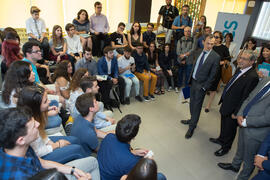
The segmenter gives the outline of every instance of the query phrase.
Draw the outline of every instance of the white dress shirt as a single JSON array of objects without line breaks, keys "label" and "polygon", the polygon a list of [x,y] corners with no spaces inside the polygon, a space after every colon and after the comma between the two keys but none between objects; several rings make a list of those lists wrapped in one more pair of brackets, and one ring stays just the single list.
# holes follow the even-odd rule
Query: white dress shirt
[{"label": "white dress shirt", "polygon": [[73,54],[83,52],[82,46],[80,40],[80,36],[76,35],[73,35],[73,37],[68,36],[66,37],[67,43],[67,52],[68,54],[73,53]]},{"label": "white dress shirt", "polygon": [[200,62],[199,62],[202,56],[203,56],[203,52],[207,52],[206,53],[204,57],[203,64],[212,50],[208,51],[203,50],[197,60],[196,63],[192,76],[193,79],[196,79],[195,76],[197,72],[198,67]]},{"label": "white dress shirt", "polygon": [[[44,20],[40,18],[36,20],[37,25],[38,29],[38,31],[35,24],[35,20],[31,17],[26,20],[26,30],[27,34],[28,34],[32,33],[35,37],[40,38],[42,38],[38,36],[40,35],[41,36],[43,32],[44,34],[46,31],[46,27],[45,22]],[[28,38],[31,38],[31,36],[28,36]]]}]

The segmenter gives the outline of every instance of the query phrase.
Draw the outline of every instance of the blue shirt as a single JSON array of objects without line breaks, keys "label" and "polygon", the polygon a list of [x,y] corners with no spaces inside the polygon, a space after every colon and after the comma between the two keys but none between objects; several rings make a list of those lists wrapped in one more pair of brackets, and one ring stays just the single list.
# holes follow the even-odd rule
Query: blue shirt
[{"label": "blue shirt", "polygon": [[131,153],[130,148],[130,144],[121,142],[118,140],[115,134],[108,134],[103,140],[101,144],[99,149],[97,158],[98,160],[100,170],[101,180],[119,180],[123,175],[128,174],[130,170],[134,167],[141,157],[135,155]]},{"label": "blue shirt", "polygon": [[77,116],[75,119],[71,129],[71,134],[69,135],[77,137],[80,141],[80,143],[82,146],[87,155],[90,156],[93,150],[95,150],[98,146],[98,140],[97,135],[95,131],[95,127],[93,123],[85,119],[81,116]]},{"label": "blue shirt", "polygon": [[[174,19],[173,24],[174,26],[181,27],[183,25],[187,26],[192,27],[192,20],[189,16],[186,18],[184,18],[184,17],[180,15],[178,16]],[[180,31],[184,32],[184,29],[177,29],[176,32],[180,32]],[[182,24],[180,21],[180,16],[181,18]]]},{"label": "blue shirt", "polygon": [[24,180],[31,177],[42,170],[44,170],[43,169],[39,160],[35,153],[31,147],[29,147],[26,153],[25,157],[18,157],[9,155],[3,151],[3,149],[0,150],[0,176],[1,180],[8,180],[13,179],[20,180]]},{"label": "blue shirt", "polygon": [[34,72],[35,76],[35,83],[41,84],[40,83],[40,81],[39,76],[37,71],[37,67],[29,60],[25,58],[22,60],[25,61],[31,64],[33,72]]},{"label": "blue shirt", "polygon": [[204,48],[203,41],[203,37],[202,35],[199,39],[198,37],[197,46],[197,47],[203,49]]}]

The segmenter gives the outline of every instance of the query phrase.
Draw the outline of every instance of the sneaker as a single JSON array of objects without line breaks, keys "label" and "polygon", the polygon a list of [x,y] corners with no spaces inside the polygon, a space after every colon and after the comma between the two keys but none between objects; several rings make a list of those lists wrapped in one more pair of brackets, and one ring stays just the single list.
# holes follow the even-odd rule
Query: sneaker
[{"label": "sneaker", "polygon": [[179,91],[177,87],[175,89],[176,94],[177,93],[179,92]]},{"label": "sneaker", "polygon": [[154,95],[150,95],[151,100],[155,100],[155,99]]},{"label": "sneaker", "polygon": [[172,89],[172,88],[170,85],[169,88],[167,90],[169,93]]},{"label": "sneaker", "polygon": [[144,96],[144,101],[150,101],[152,99],[148,96]]},{"label": "sneaker", "polygon": [[144,101],[143,100],[141,96],[139,95],[134,97],[136,98],[135,99],[139,101],[140,102]]},{"label": "sneaker", "polygon": [[126,98],[125,99],[125,104],[128,105],[130,104],[130,98],[128,97]]}]

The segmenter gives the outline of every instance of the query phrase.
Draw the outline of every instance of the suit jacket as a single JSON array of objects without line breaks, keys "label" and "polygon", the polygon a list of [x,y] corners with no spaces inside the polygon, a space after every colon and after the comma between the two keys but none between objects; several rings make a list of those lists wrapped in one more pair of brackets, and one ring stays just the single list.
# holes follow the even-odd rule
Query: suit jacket
[{"label": "suit jacket", "polygon": [[[247,127],[243,129],[245,130],[247,135],[256,140],[262,142],[270,130],[270,92],[267,92],[261,99],[257,101],[257,103],[252,106],[246,118],[246,121]],[[243,111],[246,106],[257,94],[265,85],[267,83],[270,81],[270,77],[266,77],[259,81],[259,82],[255,89],[252,91],[248,97],[243,103],[237,115],[238,116],[243,116]]]},{"label": "suit jacket", "polygon": [[118,78],[119,73],[118,70],[118,62],[115,56],[111,61],[111,74],[108,74],[108,70],[107,63],[105,56],[103,56],[98,62],[98,74],[101,75],[110,75],[113,77],[108,76],[108,79],[114,78]]},{"label": "suit jacket", "polygon": [[[210,54],[208,55],[199,71],[197,73],[197,82],[201,84],[202,86],[203,89],[204,87],[207,91],[210,88],[212,83],[215,79],[215,77],[219,67],[220,57],[214,50],[211,50]],[[198,62],[198,57],[199,57],[202,51],[202,49],[199,49],[194,52],[194,56],[192,56],[194,59],[194,63],[193,65],[191,74],[189,80],[190,85],[191,83],[192,77],[197,60]]]},{"label": "suit jacket", "polygon": [[[270,160],[266,160],[264,161],[263,161],[262,165],[264,169],[264,171],[259,172],[259,174],[255,176],[253,180],[266,180],[270,179]],[[257,154],[264,156],[267,156],[268,158],[269,159],[270,157],[270,134],[269,132],[267,136],[261,145],[259,150]]]},{"label": "suit jacket", "polygon": [[220,109],[220,114],[224,116],[234,114],[236,115],[245,99],[247,98],[251,91],[255,88],[258,83],[259,79],[256,71],[253,67],[243,74],[233,83],[224,96],[224,99],[220,98],[219,104],[222,103]]}]

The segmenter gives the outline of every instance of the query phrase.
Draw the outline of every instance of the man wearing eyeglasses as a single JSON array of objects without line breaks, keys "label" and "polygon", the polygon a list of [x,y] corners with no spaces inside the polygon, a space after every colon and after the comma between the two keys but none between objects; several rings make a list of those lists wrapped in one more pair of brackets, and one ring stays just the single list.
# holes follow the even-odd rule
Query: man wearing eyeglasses
[{"label": "man wearing eyeglasses", "polygon": [[220,134],[218,138],[210,138],[209,141],[221,145],[221,148],[215,152],[215,156],[222,156],[229,152],[233,143],[237,130],[237,118],[236,116],[243,102],[248,96],[250,93],[256,86],[259,80],[256,70],[253,66],[256,60],[255,54],[251,51],[244,51],[239,60],[238,67],[234,75],[225,87],[220,100],[218,104],[221,104],[220,110],[221,118],[221,127]]},{"label": "man wearing eyeglasses", "polygon": [[107,45],[109,45],[109,40],[108,36],[109,28],[109,24],[106,16],[101,13],[102,9],[102,5],[98,0],[94,5],[95,9],[95,13],[90,17],[90,31],[92,36],[93,46],[93,55],[96,56],[101,57],[103,53],[103,48]]}]

